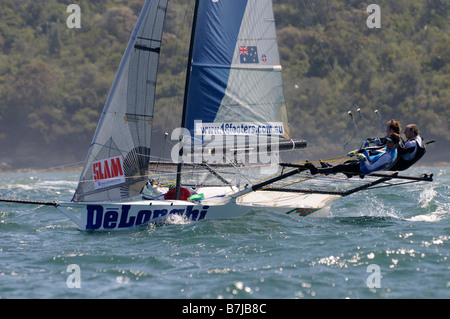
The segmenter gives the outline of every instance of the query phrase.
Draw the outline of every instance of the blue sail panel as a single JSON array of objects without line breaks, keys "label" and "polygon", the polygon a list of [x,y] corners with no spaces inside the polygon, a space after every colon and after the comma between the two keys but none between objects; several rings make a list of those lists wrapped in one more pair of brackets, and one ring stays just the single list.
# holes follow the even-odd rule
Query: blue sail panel
[{"label": "blue sail panel", "polygon": [[247,4],[247,0],[229,0],[225,1],[200,1],[197,22],[197,27],[194,46],[192,69],[191,75],[187,110],[186,125],[189,130],[193,131],[194,127],[194,120],[200,119],[205,122],[213,122],[219,109],[227,87],[230,71],[243,18]]},{"label": "blue sail panel", "polygon": [[[278,134],[288,138],[287,116],[281,72],[272,2],[271,0],[205,0],[200,2],[196,27],[185,126],[193,133],[215,131],[217,127],[254,127],[258,129],[245,131],[267,132],[255,134],[270,134],[266,129],[273,133],[275,127]],[[202,128],[198,129],[198,122],[201,122]],[[233,134],[222,130],[222,134]]]}]

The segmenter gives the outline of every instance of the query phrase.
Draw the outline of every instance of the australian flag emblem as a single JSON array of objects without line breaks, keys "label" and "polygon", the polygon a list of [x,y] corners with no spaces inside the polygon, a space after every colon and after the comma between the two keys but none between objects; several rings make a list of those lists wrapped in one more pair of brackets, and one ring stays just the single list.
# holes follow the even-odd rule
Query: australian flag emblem
[{"label": "australian flag emblem", "polygon": [[258,55],[256,46],[239,46],[240,63],[259,63]]}]

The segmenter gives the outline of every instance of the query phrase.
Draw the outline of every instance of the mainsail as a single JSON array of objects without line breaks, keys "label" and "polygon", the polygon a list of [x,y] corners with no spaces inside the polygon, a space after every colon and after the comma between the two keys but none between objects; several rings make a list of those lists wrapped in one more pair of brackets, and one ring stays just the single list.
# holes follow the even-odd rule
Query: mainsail
[{"label": "mainsail", "polygon": [[148,167],[155,95],[157,71],[162,35],[168,0],[152,0],[145,3],[128,44],[121,62],[115,79],[108,97],[87,156],[77,189],[73,201],[94,201],[117,200],[139,195],[148,178]]},{"label": "mainsail", "polygon": [[186,128],[197,135],[218,134],[271,134],[289,137],[286,107],[281,72],[272,2],[271,0],[228,0],[224,1],[200,1],[197,18],[189,92],[186,114]]}]

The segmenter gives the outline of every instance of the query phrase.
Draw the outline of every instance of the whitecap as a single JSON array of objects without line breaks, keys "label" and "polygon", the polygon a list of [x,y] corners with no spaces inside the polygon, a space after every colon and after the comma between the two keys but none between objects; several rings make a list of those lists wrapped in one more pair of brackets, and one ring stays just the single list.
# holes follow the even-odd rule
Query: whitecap
[{"label": "whitecap", "polygon": [[450,212],[450,203],[445,203],[447,204],[437,204],[439,205],[435,211],[430,213],[416,216],[410,218],[409,221],[430,222],[438,222],[446,218]]},{"label": "whitecap", "polygon": [[419,205],[420,203],[422,208],[426,208],[431,201],[436,197],[437,193],[434,189],[432,185],[430,185],[422,191],[419,196]]},{"label": "whitecap", "polygon": [[435,213],[432,213],[428,214],[415,216],[409,219],[411,221],[428,222],[435,222],[440,220],[436,214]]},{"label": "whitecap", "polygon": [[159,225],[182,225],[191,223],[192,221],[186,216],[178,214],[170,214],[162,218],[158,224]]}]

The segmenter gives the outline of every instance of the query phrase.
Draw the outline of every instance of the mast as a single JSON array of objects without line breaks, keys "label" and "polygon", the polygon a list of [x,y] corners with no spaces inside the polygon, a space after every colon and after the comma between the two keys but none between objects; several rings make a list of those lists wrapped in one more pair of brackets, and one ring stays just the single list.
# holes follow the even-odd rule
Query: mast
[{"label": "mast", "polygon": [[[182,115],[181,123],[181,127],[185,129],[186,123],[186,115],[188,96],[189,92],[188,91],[190,80],[192,66],[193,50],[195,37],[195,33],[197,21],[199,2],[199,0],[196,0],[194,9],[192,26],[191,33],[190,45],[189,50],[187,67],[185,87]],[[177,167],[176,184],[176,192],[175,199],[180,199],[181,189],[181,178],[182,162],[181,164],[182,148],[179,153],[179,159]]]}]

